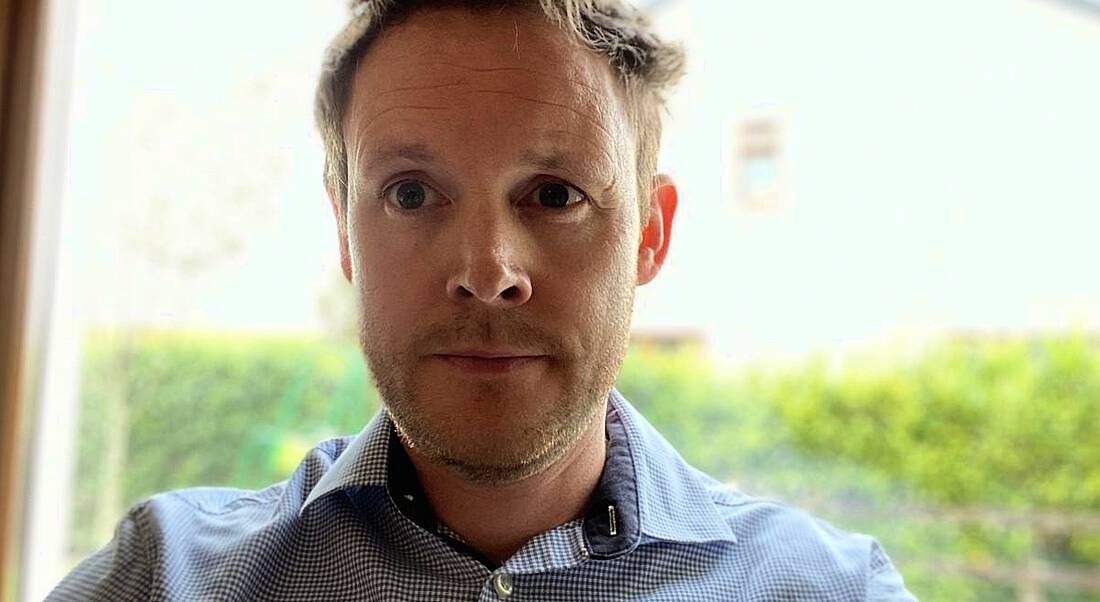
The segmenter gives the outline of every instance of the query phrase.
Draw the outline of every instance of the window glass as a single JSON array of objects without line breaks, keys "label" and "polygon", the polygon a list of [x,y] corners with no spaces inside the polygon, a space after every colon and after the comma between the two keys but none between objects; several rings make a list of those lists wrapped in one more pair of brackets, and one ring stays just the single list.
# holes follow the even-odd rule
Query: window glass
[{"label": "window glass", "polygon": [[[660,29],[688,49],[687,77],[670,101],[660,164],[680,186],[680,206],[667,265],[656,280],[638,291],[634,343],[617,385],[690,462],[749,493],[780,499],[881,541],[919,599],[1100,599],[1100,317],[1099,238],[1100,77],[1100,14],[1086,3],[1051,0],[799,3],[758,0],[667,0],[648,4]],[[57,545],[25,550],[42,578],[25,588],[37,600],[80,559],[106,543],[125,509],[155,492],[200,485],[259,488],[285,478],[317,441],[359,431],[379,406],[355,341],[355,306],[338,264],[336,231],[321,183],[322,148],[312,122],[312,96],[324,47],[343,22],[346,2],[84,0],[76,5],[72,95],[69,127],[61,276],[74,283],[56,303],[77,363],[42,367],[74,386],[57,388],[77,419],[44,435],[73,469],[41,478],[64,480],[70,493]],[[763,211],[732,201],[738,195],[783,197]],[[745,133],[756,131],[767,150],[746,152]]]}]

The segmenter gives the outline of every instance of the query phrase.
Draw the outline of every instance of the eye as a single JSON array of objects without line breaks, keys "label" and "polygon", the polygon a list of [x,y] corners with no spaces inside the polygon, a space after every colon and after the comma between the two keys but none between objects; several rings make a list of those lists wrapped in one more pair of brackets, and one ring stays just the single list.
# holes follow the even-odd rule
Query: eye
[{"label": "eye", "polygon": [[417,180],[408,179],[400,181],[389,187],[384,191],[386,201],[404,210],[417,210],[426,204],[430,205],[438,202],[438,194],[432,188]]},{"label": "eye", "polygon": [[585,200],[586,196],[583,192],[574,187],[559,181],[548,181],[539,185],[531,194],[532,200],[536,200],[542,207],[558,209],[567,207],[579,202]]}]

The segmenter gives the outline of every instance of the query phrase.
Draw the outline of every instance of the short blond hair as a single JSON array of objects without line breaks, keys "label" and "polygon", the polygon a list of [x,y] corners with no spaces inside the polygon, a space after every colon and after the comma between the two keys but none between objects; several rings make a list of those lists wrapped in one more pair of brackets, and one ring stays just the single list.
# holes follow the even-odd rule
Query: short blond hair
[{"label": "short blond hair", "polygon": [[644,13],[620,0],[352,0],[350,20],[331,43],[326,51],[315,99],[315,119],[325,147],[324,179],[326,188],[347,207],[348,181],[347,150],[342,126],[356,65],[370,45],[386,27],[415,12],[431,8],[458,7],[476,10],[511,8],[539,8],[549,21],[607,59],[623,86],[628,114],[637,142],[638,201],[645,223],[648,207],[647,198],[655,175],[662,127],[662,116],[668,93],[683,73],[684,55],[680,46],[661,41],[653,32]]}]

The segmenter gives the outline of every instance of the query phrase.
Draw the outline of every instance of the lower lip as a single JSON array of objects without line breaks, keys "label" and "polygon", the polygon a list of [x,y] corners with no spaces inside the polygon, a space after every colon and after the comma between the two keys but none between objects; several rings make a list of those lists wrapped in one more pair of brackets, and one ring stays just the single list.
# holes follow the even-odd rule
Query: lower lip
[{"label": "lower lip", "polygon": [[480,374],[503,374],[534,366],[543,360],[546,356],[526,356],[520,357],[486,358],[463,356],[438,355],[434,356],[452,367],[466,372]]}]

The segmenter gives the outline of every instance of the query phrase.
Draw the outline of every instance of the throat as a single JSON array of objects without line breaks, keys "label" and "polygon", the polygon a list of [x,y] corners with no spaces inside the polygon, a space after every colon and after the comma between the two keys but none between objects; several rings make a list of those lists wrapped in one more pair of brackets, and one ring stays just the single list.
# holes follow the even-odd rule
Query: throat
[{"label": "throat", "polygon": [[[502,565],[530,540],[540,534],[575,519],[584,517],[599,483],[606,456],[605,422],[602,413],[590,426],[574,446],[546,470],[517,482],[499,485],[471,483],[398,443],[411,465],[424,499],[419,511],[430,516],[410,516],[414,521],[425,520],[440,523],[444,535],[448,531],[453,532],[461,542],[495,565]],[[397,495],[395,501],[404,510],[409,504],[402,504],[403,493],[391,491]]]}]

